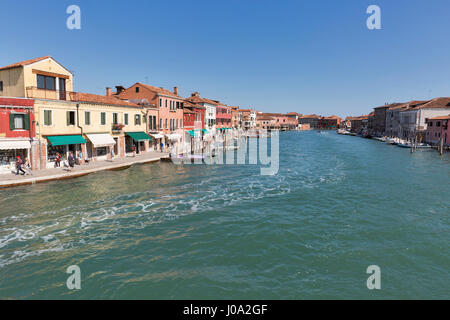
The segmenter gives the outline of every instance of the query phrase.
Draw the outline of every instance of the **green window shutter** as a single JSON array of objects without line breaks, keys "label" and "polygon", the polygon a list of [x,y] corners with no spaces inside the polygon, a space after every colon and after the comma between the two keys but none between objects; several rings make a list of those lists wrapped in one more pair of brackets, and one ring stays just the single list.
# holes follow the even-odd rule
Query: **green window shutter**
[{"label": "green window shutter", "polygon": [[25,114],[24,119],[24,130],[30,130],[30,118],[29,114]]},{"label": "green window shutter", "polygon": [[70,124],[70,113],[68,110],[66,113],[67,126],[71,125]]},{"label": "green window shutter", "polygon": [[44,124],[48,126],[52,125],[52,119],[51,114],[52,116],[52,111],[48,110],[45,110],[44,113]]},{"label": "green window shutter", "polygon": [[10,130],[15,130],[14,118],[14,114],[12,113],[10,113]]}]

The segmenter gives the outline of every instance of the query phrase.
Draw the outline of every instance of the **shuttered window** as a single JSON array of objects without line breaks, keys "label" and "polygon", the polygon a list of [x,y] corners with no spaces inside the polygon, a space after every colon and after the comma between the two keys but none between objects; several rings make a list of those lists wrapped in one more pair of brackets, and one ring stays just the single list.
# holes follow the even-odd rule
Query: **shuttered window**
[{"label": "shuttered window", "polygon": [[124,124],[127,125],[128,125],[129,121],[128,118],[128,114],[124,114]]},{"label": "shuttered window", "polygon": [[22,114],[10,113],[10,130],[29,130],[29,123],[30,119],[28,114]]},{"label": "shuttered window", "polygon": [[50,110],[44,110],[44,125],[48,126],[52,125],[52,111]]},{"label": "shuttered window", "polygon": [[91,116],[90,118],[91,113],[88,111],[86,111],[85,114],[85,125],[90,125],[91,123]]},{"label": "shuttered window", "polygon": [[101,125],[106,125],[106,114],[105,112],[101,112]]},{"label": "shuttered window", "polygon": [[67,119],[67,126],[75,125],[75,111],[67,111],[66,115]]}]

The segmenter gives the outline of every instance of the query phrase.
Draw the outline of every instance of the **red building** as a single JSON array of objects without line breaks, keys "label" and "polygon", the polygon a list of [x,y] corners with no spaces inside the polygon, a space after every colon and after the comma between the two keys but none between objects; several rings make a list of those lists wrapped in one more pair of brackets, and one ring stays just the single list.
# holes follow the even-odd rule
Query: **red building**
[{"label": "red building", "polygon": [[198,130],[205,129],[205,114],[206,108],[200,105],[191,102],[185,99],[184,106],[184,131]]},{"label": "red building", "polygon": [[232,126],[232,108],[221,104],[216,106],[216,127],[217,129],[224,128],[231,128]]},{"label": "red building", "polygon": [[335,130],[339,128],[342,120],[340,117],[333,115],[334,116],[327,117],[323,117],[319,119],[318,124],[319,129],[331,130]]},{"label": "red building", "polygon": [[[184,114],[183,110],[184,106],[184,100],[178,93],[178,87],[174,87],[173,92],[162,88],[140,83],[137,83],[127,89],[120,86],[116,86],[117,90],[115,94],[120,98],[126,100],[137,100],[146,99],[149,105],[154,106],[158,108],[157,120],[159,120],[152,129],[152,131],[159,132],[158,137],[163,134],[165,135],[164,145],[174,147],[179,144],[184,142],[184,133],[183,126]],[[147,120],[153,122],[154,118]]]},{"label": "red building", "polygon": [[33,157],[34,151],[32,143],[36,133],[35,129],[34,112],[34,100],[30,99],[4,98],[0,98],[0,173],[10,173],[14,168],[14,163],[17,156],[21,156],[22,160],[29,159],[33,167],[33,160],[36,156],[39,160],[38,154]]}]

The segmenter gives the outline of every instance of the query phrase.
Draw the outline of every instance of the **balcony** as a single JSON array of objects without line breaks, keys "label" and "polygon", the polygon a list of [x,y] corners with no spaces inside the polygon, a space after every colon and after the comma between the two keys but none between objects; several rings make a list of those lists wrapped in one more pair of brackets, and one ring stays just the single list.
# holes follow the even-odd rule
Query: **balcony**
[{"label": "balcony", "polygon": [[27,96],[28,98],[41,99],[56,100],[71,101],[78,101],[78,96],[76,92],[65,91],[57,90],[50,90],[42,89],[35,87],[27,87],[26,90]]},{"label": "balcony", "polygon": [[126,126],[123,124],[112,124],[112,132],[115,133],[120,133],[123,129]]}]

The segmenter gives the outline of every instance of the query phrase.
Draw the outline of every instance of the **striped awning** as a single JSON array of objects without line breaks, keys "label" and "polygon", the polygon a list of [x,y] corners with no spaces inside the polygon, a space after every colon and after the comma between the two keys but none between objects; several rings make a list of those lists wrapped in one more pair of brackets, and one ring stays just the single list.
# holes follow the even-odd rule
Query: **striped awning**
[{"label": "striped awning", "polygon": [[181,135],[176,133],[172,134],[166,134],[166,137],[170,140],[174,141],[175,140],[179,140],[181,137]]},{"label": "striped awning", "polygon": [[151,134],[149,135],[155,139],[160,139],[164,138],[164,135],[160,134]]},{"label": "striped awning", "polygon": [[111,145],[115,145],[116,143],[114,139],[111,135],[107,134],[86,134],[86,135],[90,141],[91,141],[95,148],[111,146]]},{"label": "striped awning", "polygon": [[25,149],[30,149],[31,147],[31,145],[29,141],[27,140],[0,140],[0,150],[6,150]]}]

